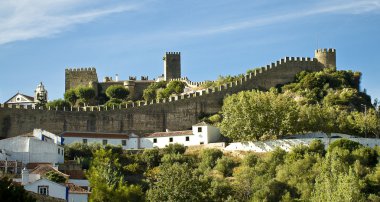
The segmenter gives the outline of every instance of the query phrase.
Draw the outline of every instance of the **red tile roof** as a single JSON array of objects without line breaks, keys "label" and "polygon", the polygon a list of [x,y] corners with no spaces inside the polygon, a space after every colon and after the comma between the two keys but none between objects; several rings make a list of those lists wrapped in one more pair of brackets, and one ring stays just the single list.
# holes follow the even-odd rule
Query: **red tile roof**
[{"label": "red tile roof", "polygon": [[128,139],[129,137],[129,135],[124,133],[104,133],[98,132],[100,133],[94,132],[64,132],[60,135],[63,137],[74,137],[91,138],[100,138],[117,139]]},{"label": "red tile roof", "polygon": [[158,137],[163,137],[178,136],[182,136],[193,135],[192,130],[188,130],[184,131],[176,131],[162,132],[158,132],[147,134],[146,134],[143,136],[149,138]]},{"label": "red tile roof", "polygon": [[62,176],[66,178],[69,178],[69,175],[63,173],[57,170],[53,167],[50,165],[40,165],[38,166],[31,171],[30,174],[37,174],[41,175],[41,176],[46,174],[48,172],[52,171],[57,173]]},{"label": "red tile roof", "polygon": [[72,193],[82,193],[89,194],[90,192],[86,190],[79,186],[72,183],[66,183],[66,185],[69,189],[69,192]]},{"label": "red tile roof", "polygon": [[34,169],[40,165],[50,165],[52,164],[47,162],[45,163],[28,163],[26,166],[27,169]]}]

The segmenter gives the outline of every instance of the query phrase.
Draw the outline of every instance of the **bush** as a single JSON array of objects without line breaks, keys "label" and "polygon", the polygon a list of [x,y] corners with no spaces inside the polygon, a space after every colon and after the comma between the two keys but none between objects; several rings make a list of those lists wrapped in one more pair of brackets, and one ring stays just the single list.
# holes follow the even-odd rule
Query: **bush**
[{"label": "bush", "polygon": [[200,166],[201,169],[206,169],[211,168],[211,169],[215,167],[216,163],[217,160],[223,156],[223,152],[218,149],[217,149],[211,148],[213,149],[203,149],[200,154],[201,161]]},{"label": "bush", "polygon": [[147,165],[148,169],[159,166],[162,156],[160,153],[160,150],[156,148],[152,149],[145,149],[142,155],[141,156],[141,160]]},{"label": "bush", "polygon": [[53,171],[50,171],[45,174],[45,178],[51,181],[58,183],[65,183],[67,179],[63,176]]},{"label": "bush", "polygon": [[85,87],[81,86],[77,88],[76,89],[76,95],[82,102],[83,100],[83,103],[88,105],[90,102],[95,96],[95,90],[91,87]]},{"label": "bush", "polygon": [[340,148],[349,150],[351,153],[354,149],[355,150],[363,146],[360,143],[346,139],[343,138],[335,141],[329,144],[328,150],[329,152],[333,150],[334,148],[338,147]]},{"label": "bush", "polygon": [[181,144],[176,143],[174,144],[169,144],[165,149],[164,147],[164,152],[167,154],[184,154],[186,150],[186,147],[185,146]]},{"label": "bush", "polygon": [[236,164],[231,158],[224,156],[223,157],[218,159],[216,163],[215,169],[220,172],[226,177],[232,176],[233,170],[233,169],[236,165]]},{"label": "bush", "polygon": [[70,103],[70,104],[74,106],[75,104],[76,106],[76,102],[78,99],[76,92],[76,89],[71,89],[67,90],[64,94],[64,99]]},{"label": "bush", "polygon": [[54,100],[50,102],[48,102],[46,106],[49,107],[54,110],[55,109],[62,110],[66,109],[66,110],[70,109],[71,105],[70,102],[66,101],[67,100],[58,99],[56,100]]},{"label": "bush", "polygon": [[119,85],[111,85],[106,89],[106,93],[107,97],[116,99],[125,100],[128,96],[130,94],[129,90],[124,87],[125,86]]}]

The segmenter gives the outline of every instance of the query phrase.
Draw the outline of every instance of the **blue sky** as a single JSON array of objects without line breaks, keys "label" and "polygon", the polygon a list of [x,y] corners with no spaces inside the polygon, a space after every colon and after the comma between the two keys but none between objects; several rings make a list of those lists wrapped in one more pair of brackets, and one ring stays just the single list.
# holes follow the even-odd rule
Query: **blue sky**
[{"label": "blue sky", "polygon": [[126,79],[130,76],[148,76],[152,79],[163,73],[162,55],[167,51],[180,51],[182,59],[182,75],[195,81],[212,80],[221,75],[232,75],[243,73],[248,69],[268,64],[286,56],[313,57],[315,48],[337,48],[337,69],[347,69],[363,72],[362,85],[373,98],[380,98],[380,89],[378,84],[380,73],[379,61],[380,57],[380,0],[339,0],[317,1],[301,0],[297,1],[231,0],[193,0],[189,1],[167,0],[140,0],[136,1],[94,0],[1,0],[0,8],[0,103],[5,101],[19,91],[31,96],[39,81],[43,82],[48,90],[50,100],[62,97],[64,92],[64,69],[70,67],[96,67],[100,81],[105,76],[112,76],[119,74],[120,79]]}]

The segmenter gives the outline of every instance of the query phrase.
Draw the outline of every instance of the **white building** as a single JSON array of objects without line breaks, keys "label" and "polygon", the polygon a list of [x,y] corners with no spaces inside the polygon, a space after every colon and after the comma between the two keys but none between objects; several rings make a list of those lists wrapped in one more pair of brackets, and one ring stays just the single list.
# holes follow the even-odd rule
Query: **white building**
[{"label": "white building", "polygon": [[146,135],[140,139],[140,148],[155,148],[153,147],[163,148],[170,144],[178,143],[187,146],[191,146],[207,144],[212,143],[219,141],[221,136],[218,128],[203,122],[200,123],[192,126],[192,130],[182,131],[171,131],[151,133]]},{"label": "white building", "polygon": [[53,164],[62,163],[64,162],[64,151],[63,142],[61,137],[44,130],[38,129],[34,129],[32,133],[0,140],[0,149],[1,151],[0,160],[12,160],[21,161],[24,165],[31,162],[36,163],[40,163],[44,162]]},{"label": "white building", "polygon": [[42,103],[42,104],[47,102],[48,98],[48,93],[41,81],[40,84],[39,84],[34,92],[34,97],[19,93],[19,92],[6,101],[4,104],[12,105],[27,106],[33,106],[33,107],[37,104]]},{"label": "white building", "polygon": [[60,135],[64,138],[65,144],[70,144],[75,142],[84,143],[98,143],[102,145],[106,145],[108,144],[116,146],[122,146],[123,149],[134,149],[155,148],[153,147],[163,148],[170,144],[178,143],[187,146],[192,146],[213,143],[219,141],[220,137],[220,133],[219,129],[203,122],[192,126],[192,130],[182,131],[175,131],[157,132],[145,135],[141,137],[133,133],[129,134],[105,133],[76,132],[65,132]]},{"label": "white building", "polygon": [[[34,169],[30,174],[27,169],[23,169],[22,174],[21,184],[24,186],[25,190],[33,192],[41,195],[45,195],[65,200],[71,202],[87,202],[90,192],[72,183],[57,183],[41,177],[43,172],[44,173],[49,166],[44,166],[44,167]],[[62,175],[58,170],[54,170],[51,166],[50,169]],[[14,178],[14,181],[21,181],[19,180]]]}]

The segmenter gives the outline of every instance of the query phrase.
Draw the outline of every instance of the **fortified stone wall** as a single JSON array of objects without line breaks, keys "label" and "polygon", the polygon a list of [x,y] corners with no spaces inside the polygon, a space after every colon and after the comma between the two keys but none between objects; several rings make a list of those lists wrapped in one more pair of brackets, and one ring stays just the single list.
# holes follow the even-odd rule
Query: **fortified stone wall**
[{"label": "fortified stone wall", "polygon": [[304,70],[315,71],[323,69],[324,65],[314,58],[301,58],[287,57],[276,62],[266,66],[256,69],[251,73],[246,75],[240,81],[229,83],[219,87],[206,89],[192,93],[171,97],[168,99],[155,100],[149,103],[145,102],[137,102],[123,106],[115,106],[112,110],[105,107],[71,108],[61,112],[53,109],[47,110],[36,109],[10,108],[6,105],[0,105],[0,137],[8,137],[15,136],[30,132],[35,128],[39,128],[59,134],[64,131],[103,132],[117,132],[142,134],[147,132],[162,131],[166,129],[175,130],[181,130],[190,129],[192,125],[198,122],[200,116],[207,114],[213,114],[219,112],[223,102],[223,98],[227,95],[246,90],[258,89],[265,90],[278,85],[288,83],[293,81],[296,74]]}]

